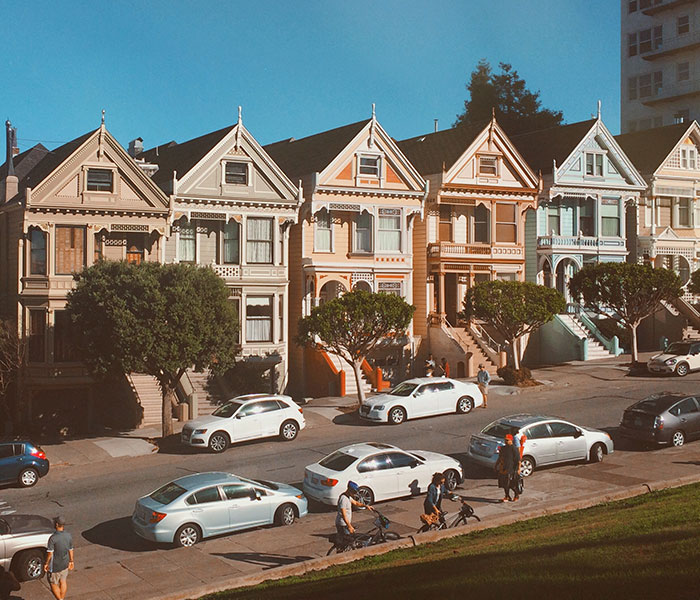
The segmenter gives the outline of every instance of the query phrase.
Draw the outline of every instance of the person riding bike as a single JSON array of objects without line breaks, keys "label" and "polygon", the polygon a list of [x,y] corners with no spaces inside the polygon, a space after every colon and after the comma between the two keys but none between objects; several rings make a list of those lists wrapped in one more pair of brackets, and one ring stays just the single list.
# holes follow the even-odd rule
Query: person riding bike
[{"label": "person riding bike", "polygon": [[424,514],[434,518],[438,519],[442,511],[441,503],[443,498],[451,496],[445,485],[445,477],[443,473],[438,472],[432,475],[432,480],[428,488],[427,494],[424,503]]},{"label": "person riding bike", "polygon": [[337,503],[337,513],[335,522],[338,535],[342,537],[348,536],[356,532],[352,524],[352,507],[375,509],[358,500],[358,495],[359,487],[357,483],[349,480],[346,490],[340,496]]}]

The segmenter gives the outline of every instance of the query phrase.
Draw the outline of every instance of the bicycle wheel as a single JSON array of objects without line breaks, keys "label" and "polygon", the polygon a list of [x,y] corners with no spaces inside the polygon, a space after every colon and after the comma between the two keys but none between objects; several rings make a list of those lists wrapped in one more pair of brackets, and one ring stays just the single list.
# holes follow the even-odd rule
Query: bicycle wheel
[{"label": "bicycle wheel", "polygon": [[395,541],[401,539],[401,537],[398,533],[391,531],[389,531],[384,534],[385,541]]},{"label": "bicycle wheel", "polygon": [[343,551],[343,549],[335,545],[333,545],[328,551],[326,555],[327,556],[334,555],[332,554],[337,554]]},{"label": "bicycle wheel", "polygon": [[423,524],[417,531],[417,533],[423,533],[427,532],[431,530],[431,526],[426,524]]},{"label": "bicycle wheel", "polygon": [[467,523],[467,519],[463,516],[458,516],[452,523],[450,526],[452,528],[459,526],[464,525]]}]

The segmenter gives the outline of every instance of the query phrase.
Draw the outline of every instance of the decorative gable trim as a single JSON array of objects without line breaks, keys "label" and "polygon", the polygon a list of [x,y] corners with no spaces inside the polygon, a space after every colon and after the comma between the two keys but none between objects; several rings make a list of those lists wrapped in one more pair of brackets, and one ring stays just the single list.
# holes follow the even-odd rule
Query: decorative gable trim
[{"label": "decorative gable trim", "polygon": [[680,136],[678,141],[671,151],[669,153],[661,162],[651,176],[657,176],[661,170],[669,166],[668,163],[672,161],[674,156],[680,152],[680,148],[684,145],[689,138],[694,138],[696,147],[700,147],[700,126],[697,121],[692,121],[686,131]]}]

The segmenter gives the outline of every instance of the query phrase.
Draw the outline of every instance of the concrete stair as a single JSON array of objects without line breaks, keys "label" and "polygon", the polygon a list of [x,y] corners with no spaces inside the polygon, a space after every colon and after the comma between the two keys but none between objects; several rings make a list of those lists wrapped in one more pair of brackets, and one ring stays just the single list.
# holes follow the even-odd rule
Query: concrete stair
[{"label": "concrete stair", "polygon": [[598,340],[593,334],[575,315],[569,314],[558,315],[576,335],[581,339],[588,339],[588,353],[587,360],[594,360],[614,357],[614,354],[610,353]]},{"label": "concrete stair", "polygon": [[683,330],[683,339],[700,339],[700,331],[693,326],[687,325]]},{"label": "concrete stair", "polygon": [[[328,353],[328,356],[338,370],[342,370],[345,374],[345,396],[357,396],[357,386],[355,378],[355,374],[352,366],[343,359],[334,354]],[[361,382],[365,396],[371,393],[372,389],[363,372]]]},{"label": "concrete stair", "polygon": [[130,385],[135,395],[143,410],[143,417],[140,427],[152,425],[160,425],[162,421],[162,392],[158,382],[153,376],[146,374],[132,373],[127,376]]},{"label": "concrete stair", "polygon": [[197,397],[198,405],[198,416],[203,416],[211,414],[225,399],[219,388],[215,379],[209,370],[205,370],[202,372],[196,372],[188,369],[187,374],[192,385],[193,390]]},{"label": "concrete stair", "polygon": [[450,333],[455,339],[466,353],[471,352],[473,356],[475,369],[480,364],[484,364],[485,368],[491,375],[495,375],[498,367],[481,348],[471,332],[467,329],[447,326]]}]

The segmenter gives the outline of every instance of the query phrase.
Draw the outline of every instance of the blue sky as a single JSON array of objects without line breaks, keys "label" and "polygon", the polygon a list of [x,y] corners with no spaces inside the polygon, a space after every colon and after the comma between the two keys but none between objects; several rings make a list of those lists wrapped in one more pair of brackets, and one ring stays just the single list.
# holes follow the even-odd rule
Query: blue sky
[{"label": "blue sky", "polygon": [[106,125],[123,145],[141,135],[147,148],[173,139],[180,142],[236,122],[238,104],[242,105],[245,125],[262,144],[289,137],[301,137],[369,117],[374,101],[378,118],[390,135],[400,139],[431,131],[436,117],[441,128],[450,127],[468,95],[464,85],[480,58],[511,63],[532,90],[540,90],[543,106],[563,110],[567,123],[590,118],[601,98],[604,121],[614,133],[619,132],[620,6],[618,0],[351,0],[259,0],[255,2],[204,0],[22,1],[0,0],[3,17],[0,27],[5,48],[0,66],[0,110],[17,128],[22,151],[39,139],[50,148],[99,126],[101,108],[107,109]]}]

